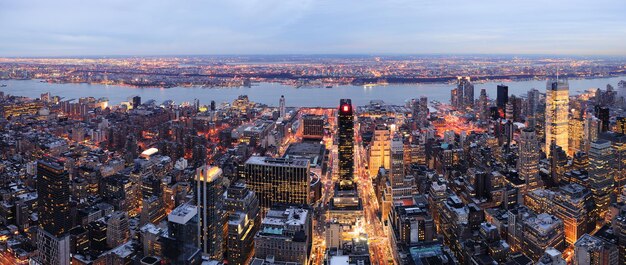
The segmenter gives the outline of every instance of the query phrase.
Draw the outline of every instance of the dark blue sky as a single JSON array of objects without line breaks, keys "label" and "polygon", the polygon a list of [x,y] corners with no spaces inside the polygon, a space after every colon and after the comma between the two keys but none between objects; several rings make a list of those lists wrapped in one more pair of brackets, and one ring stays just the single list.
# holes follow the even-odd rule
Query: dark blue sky
[{"label": "dark blue sky", "polygon": [[414,0],[233,0],[222,1],[188,0],[0,0],[0,56],[44,56],[232,54],[341,54],[358,53],[381,54],[389,53],[402,54],[554,54],[577,55],[626,55],[626,2],[622,0]]}]

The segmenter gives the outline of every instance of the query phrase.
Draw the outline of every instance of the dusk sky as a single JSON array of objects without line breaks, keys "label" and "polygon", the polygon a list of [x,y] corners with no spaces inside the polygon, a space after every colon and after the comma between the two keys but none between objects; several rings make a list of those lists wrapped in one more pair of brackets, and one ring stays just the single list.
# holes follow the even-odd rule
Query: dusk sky
[{"label": "dusk sky", "polygon": [[622,0],[539,0],[510,1],[500,0],[377,0],[238,0],[218,1],[184,0],[174,1],[144,0],[0,0],[0,56],[75,56],[98,55],[191,55],[208,54],[433,54],[553,54],[576,55],[626,55],[626,2]]}]

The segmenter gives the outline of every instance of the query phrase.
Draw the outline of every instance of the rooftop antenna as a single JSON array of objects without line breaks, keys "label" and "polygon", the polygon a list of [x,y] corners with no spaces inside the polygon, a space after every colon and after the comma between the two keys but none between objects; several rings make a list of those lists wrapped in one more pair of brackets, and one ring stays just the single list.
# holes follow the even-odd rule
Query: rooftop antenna
[{"label": "rooftop antenna", "polygon": [[558,67],[556,73],[556,80],[558,84],[559,71]]}]

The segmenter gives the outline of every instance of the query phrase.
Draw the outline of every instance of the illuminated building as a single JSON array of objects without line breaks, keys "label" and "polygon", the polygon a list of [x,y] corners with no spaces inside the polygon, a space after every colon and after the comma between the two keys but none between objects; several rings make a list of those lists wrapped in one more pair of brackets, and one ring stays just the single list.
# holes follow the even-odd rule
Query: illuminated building
[{"label": "illuminated building", "polygon": [[474,104],[475,95],[474,94],[474,85],[472,84],[469,76],[465,76],[467,77],[458,77],[458,83],[457,87],[458,89],[463,91],[462,95],[463,105],[465,107],[473,108]]},{"label": "illuminated building", "polygon": [[144,197],[142,204],[142,208],[140,220],[140,225],[144,225],[149,223],[158,224],[163,220],[164,220],[166,216],[165,209],[161,200],[160,197],[154,196]]},{"label": "illuminated building", "polygon": [[403,188],[405,173],[404,162],[404,158],[403,143],[401,138],[399,135],[395,135],[391,141],[390,148],[391,165],[390,170],[390,177],[392,188],[396,189],[399,188]]},{"label": "illuminated building", "polygon": [[569,136],[568,132],[569,120],[569,86],[567,81],[557,79],[556,81],[550,81],[547,83],[546,96],[545,124],[545,140],[546,138],[545,146],[546,154],[550,156],[550,145],[554,142],[565,151],[569,151]]},{"label": "illuminated building", "polygon": [[324,129],[325,121],[323,116],[316,115],[307,115],[302,115],[303,139],[312,139],[319,140],[323,139],[324,135]]},{"label": "illuminated building", "polygon": [[489,100],[487,96],[486,89],[482,88],[484,89],[481,89],[478,102],[478,106],[476,108],[477,113],[478,111],[478,116],[480,120],[484,121],[489,119]]},{"label": "illuminated building", "polygon": [[40,160],[37,164],[37,186],[39,213],[39,227],[37,234],[37,243],[38,255],[35,260],[43,264],[69,264],[70,258],[70,238],[68,233],[71,225],[70,214],[70,186],[69,174],[64,168],[61,161],[56,161],[51,160]]},{"label": "illuminated building", "polygon": [[609,265],[618,264],[619,260],[619,255],[617,246],[614,244],[597,237],[586,234],[574,244],[574,254],[572,260],[572,265]]},{"label": "illuminated building", "polygon": [[558,250],[554,248],[547,248],[544,254],[538,261],[535,265],[567,265],[567,261],[563,258],[562,253]]},{"label": "illuminated building", "polygon": [[517,163],[517,168],[519,175],[525,182],[526,191],[535,189],[542,186],[540,177],[539,176],[539,161],[540,149],[534,129],[530,128],[526,128],[521,131],[519,145],[519,157]]},{"label": "illuminated building", "polygon": [[310,161],[307,159],[277,158],[253,156],[246,161],[242,174],[242,178],[246,183],[256,194],[258,198],[260,207],[265,211],[270,208],[274,203],[310,204]]},{"label": "illuminated building", "polygon": [[504,85],[498,85],[497,88],[497,92],[496,105],[498,112],[498,117],[503,118],[505,118],[506,104],[507,104],[509,100],[508,91],[508,86]]},{"label": "illuminated building", "polygon": [[201,251],[198,245],[198,223],[199,219],[197,207],[188,203],[184,203],[177,207],[168,215],[167,222],[167,235],[163,237],[163,256],[168,259],[168,262],[173,265],[197,265],[201,263]]},{"label": "illuminated building", "polygon": [[412,99],[412,116],[414,120],[418,126],[418,128],[421,128],[425,124],[428,119],[429,114],[428,103],[428,98],[424,96],[423,96],[418,99]]},{"label": "illuminated building", "polygon": [[107,244],[109,248],[114,248],[125,243],[130,239],[130,235],[129,220],[126,212],[116,211],[111,216],[107,221]]},{"label": "illuminated building", "polygon": [[567,184],[560,187],[558,191],[554,191],[539,189],[529,192],[525,197],[524,203],[532,210],[536,212],[545,212],[554,215],[563,221],[565,238],[568,245],[572,245],[579,238],[586,233],[590,233],[595,227],[596,213],[591,191],[578,184]]},{"label": "illuminated building", "polygon": [[254,237],[260,224],[260,212],[258,200],[254,192],[247,188],[245,182],[238,181],[231,184],[227,190],[225,202],[225,209],[228,215],[227,258],[229,264],[241,265],[248,264],[254,250]]},{"label": "illuminated building", "polygon": [[9,105],[5,105],[3,108],[4,114],[4,118],[21,116],[22,115],[33,115],[37,114],[39,110],[43,107],[43,103],[42,103],[38,101],[34,101],[32,102],[22,103]]},{"label": "illuminated building", "polygon": [[613,192],[614,184],[613,172],[611,164],[613,154],[610,141],[600,139],[592,143],[589,153],[589,158],[590,164],[589,169],[590,185],[600,220],[604,218],[609,208],[611,193]]},{"label": "illuminated building", "polygon": [[529,127],[535,127],[538,116],[540,102],[539,101],[539,90],[533,88],[527,92],[527,105],[526,118],[528,122]]},{"label": "illuminated building", "polygon": [[543,254],[545,249],[551,247],[562,251],[565,249],[564,230],[562,220],[550,214],[544,213],[522,220],[523,224],[522,228],[523,234],[523,242],[521,251],[530,257],[534,260],[539,259]]},{"label": "illuminated building", "polygon": [[576,110],[571,110],[571,118],[569,121],[568,134],[569,132],[569,147],[568,154],[574,154],[578,151],[584,150],[584,121],[583,117],[580,112]]},{"label": "illuminated building", "polygon": [[354,161],[354,118],[353,107],[350,99],[341,99],[338,114],[338,148],[339,170],[339,180],[341,189],[351,189],[353,185]]},{"label": "illuminated building", "polygon": [[601,129],[601,121],[591,114],[590,113],[586,113],[585,119],[584,130],[584,144],[585,152],[589,152],[590,146],[591,148],[591,143],[597,140]]},{"label": "illuminated building", "polygon": [[615,132],[618,133],[622,134],[626,134],[626,117],[617,117],[616,122]]},{"label": "illuminated building", "polygon": [[255,248],[254,255],[256,258],[265,259],[269,256],[272,256],[276,262],[291,262],[299,264],[308,264],[311,252],[312,244],[312,214],[309,209],[299,208],[291,206],[277,206],[268,211],[267,215],[262,221],[258,232],[255,237]]},{"label": "illuminated building", "polygon": [[378,174],[380,166],[386,169],[390,169],[390,161],[391,157],[390,152],[391,151],[390,146],[391,141],[390,136],[390,132],[386,125],[377,125],[374,131],[373,139],[370,145],[369,154],[369,164],[368,168],[370,176],[374,176]]},{"label": "illuminated building", "polygon": [[286,117],[286,113],[285,98],[282,94],[279,100],[279,117],[284,118]]},{"label": "illuminated building", "polygon": [[198,244],[203,254],[215,260],[222,260],[224,254],[223,243],[222,245],[225,218],[223,210],[223,205],[224,201],[223,196],[224,193],[222,171],[220,168],[206,165],[196,169],[196,201],[198,209]]}]

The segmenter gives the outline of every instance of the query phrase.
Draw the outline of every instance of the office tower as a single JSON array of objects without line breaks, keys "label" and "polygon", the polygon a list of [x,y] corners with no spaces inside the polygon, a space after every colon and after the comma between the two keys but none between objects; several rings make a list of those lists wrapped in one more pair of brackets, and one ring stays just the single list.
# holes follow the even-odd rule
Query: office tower
[{"label": "office tower", "polygon": [[403,188],[403,182],[405,174],[404,161],[404,153],[403,146],[404,148],[403,142],[401,136],[396,134],[391,141],[390,148],[390,155],[391,159],[390,161],[391,165],[390,170],[391,182],[392,188]]},{"label": "office tower", "polygon": [[506,105],[507,104],[509,100],[508,91],[508,86],[502,84],[497,86],[497,91],[496,106],[498,110],[498,113],[500,118],[504,118],[505,117]]},{"label": "office tower", "polygon": [[243,171],[241,177],[257,195],[261,209],[265,211],[270,208],[273,204],[278,203],[309,204],[310,178],[310,159],[259,157],[261,156],[252,156],[245,162]]},{"label": "office tower", "polygon": [[588,152],[590,148],[592,142],[596,141],[601,130],[601,121],[598,119],[592,114],[588,112],[585,113],[584,136],[584,146],[585,152]]},{"label": "office tower", "polygon": [[197,113],[200,109],[200,103],[199,99],[195,98],[194,101],[194,109]]},{"label": "office tower", "polygon": [[539,98],[540,94],[539,90],[533,88],[527,92],[527,109],[526,113],[527,118],[530,117],[534,117],[539,110],[539,104],[540,106]]},{"label": "office tower", "polygon": [[622,134],[626,134],[626,117],[617,117],[616,122],[615,132],[618,133]]},{"label": "office tower", "polygon": [[64,170],[62,162],[55,160],[50,159],[37,161],[37,188],[39,212],[39,227],[37,234],[37,243],[38,255],[35,260],[43,264],[64,265],[70,263],[70,238],[68,234],[71,225],[70,214],[70,182],[68,172]]},{"label": "office tower", "polygon": [[386,125],[379,124],[375,127],[373,139],[370,145],[369,156],[369,166],[368,164],[369,175],[373,177],[377,175],[381,166],[386,169],[390,169],[390,162],[391,156],[390,151],[391,151],[390,147],[391,141],[390,135],[390,131]]},{"label": "office tower", "polygon": [[539,259],[547,248],[551,247],[561,251],[565,249],[564,230],[563,221],[552,215],[545,213],[543,213],[538,215],[522,220],[523,226],[523,235],[522,233],[523,241],[521,251],[534,260]]},{"label": "office tower", "polygon": [[584,119],[582,113],[576,109],[572,109],[568,127],[569,141],[568,143],[569,147],[568,154],[574,154],[578,151],[584,150]]},{"label": "office tower", "polygon": [[574,244],[583,234],[590,233],[595,229],[596,217],[595,205],[590,190],[576,183],[562,185],[557,191],[542,189],[538,189],[530,192],[524,196],[524,204],[533,211],[540,212],[545,212],[554,215],[563,221],[566,243],[570,245]]},{"label": "office tower", "polygon": [[311,252],[312,240],[312,212],[308,209],[291,206],[277,206],[269,210],[266,216],[261,223],[261,227],[255,237],[255,257],[261,259],[265,259],[272,255],[275,262],[291,262],[299,264],[308,264]]},{"label": "office tower", "polygon": [[590,164],[589,169],[590,185],[598,213],[598,217],[603,220],[609,208],[611,193],[614,187],[614,181],[613,172],[611,164],[613,160],[613,152],[609,141],[600,139],[592,143],[589,152],[589,158]]},{"label": "office tower", "polygon": [[475,110],[478,114],[480,120],[488,120],[489,118],[489,100],[487,96],[486,89],[482,88],[480,92],[478,103],[478,105]]},{"label": "office tower", "polygon": [[285,98],[282,94],[279,100],[279,115],[281,118],[285,118],[286,112],[285,102]]},{"label": "office tower", "polygon": [[260,213],[259,202],[254,191],[250,190],[243,181],[236,181],[229,186],[227,190],[227,195],[225,201],[225,207],[228,217],[227,254],[228,264],[242,265],[249,264],[254,248],[254,236],[258,230],[260,223]]},{"label": "office tower", "polygon": [[158,224],[166,218],[166,213],[161,198],[156,196],[151,196],[149,197],[144,197],[142,201],[142,209],[140,217],[140,225],[144,225],[149,223]]},{"label": "office tower", "polygon": [[123,244],[127,242],[130,238],[130,226],[128,217],[126,213],[121,211],[115,211],[107,221],[107,244],[109,248],[114,248]]},{"label": "office tower", "polygon": [[132,99],[132,108],[138,108],[141,104],[141,97],[139,96],[134,96]]},{"label": "office tower", "polygon": [[616,245],[603,239],[588,234],[584,234],[574,245],[574,254],[572,258],[572,265],[615,265],[619,264],[619,256],[618,249]]},{"label": "office tower", "polygon": [[540,149],[536,134],[533,128],[524,128],[520,134],[519,149],[519,157],[517,163],[517,168],[519,175],[525,182],[526,190],[522,193],[538,188],[542,186],[541,180],[539,176],[539,169]]},{"label": "office tower", "polygon": [[605,132],[609,130],[610,123],[609,118],[610,120],[610,115],[609,108],[607,107],[595,106],[594,111],[595,109],[595,115],[601,122],[601,132]]},{"label": "office tower", "polygon": [[88,228],[89,232],[90,244],[90,249],[98,251],[103,251],[107,250],[107,224],[102,221],[96,221],[89,223]]},{"label": "office tower", "polygon": [[455,109],[460,109],[462,108],[463,98],[463,94],[462,96],[463,90],[458,88],[458,85],[457,87],[452,89],[451,91],[450,100],[450,105]]},{"label": "office tower", "polygon": [[550,146],[553,141],[565,151],[569,151],[569,147],[568,143],[569,139],[568,134],[569,116],[569,86],[567,81],[557,79],[556,81],[548,81],[547,85],[546,94],[545,129],[545,146],[546,154],[550,155]]},{"label": "office tower", "polygon": [[206,165],[196,169],[196,201],[198,209],[198,244],[203,254],[215,260],[222,260],[224,252],[222,244],[225,220],[224,216],[223,207],[224,200],[223,197],[224,192],[222,172],[220,168]]},{"label": "office tower", "polygon": [[302,123],[303,131],[302,135],[303,139],[322,140],[324,136],[324,129],[325,121],[324,117],[319,115],[306,114],[302,116]]},{"label": "office tower", "polygon": [[338,148],[339,170],[339,181],[341,189],[353,189],[354,159],[354,118],[353,107],[350,99],[341,99],[338,114]]},{"label": "office tower", "polygon": [[216,109],[216,102],[213,100],[211,100],[210,105],[210,109],[211,111],[215,111]]},{"label": "office tower", "polygon": [[458,77],[458,86],[457,84],[458,89],[463,91],[462,94],[462,103],[463,107],[466,107],[473,108],[474,104],[475,95],[474,94],[474,85],[472,84],[469,76],[465,77]]},{"label": "office tower", "polygon": [[413,117],[417,123],[419,127],[422,127],[427,122],[429,115],[428,103],[428,99],[426,96],[422,96],[418,99],[414,99],[417,106],[413,106],[414,110],[413,111]]},{"label": "office tower", "polygon": [[168,216],[167,223],[168,225],[167,234],[164,238],[163,255],[173,265],[196,265],[201,263],[201,251],[197,244],[198,244],[198,208],[195,206],[188,203],[184,203],[174,209]]}]

